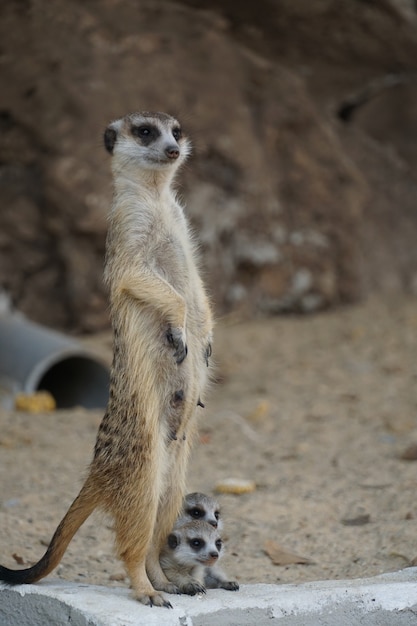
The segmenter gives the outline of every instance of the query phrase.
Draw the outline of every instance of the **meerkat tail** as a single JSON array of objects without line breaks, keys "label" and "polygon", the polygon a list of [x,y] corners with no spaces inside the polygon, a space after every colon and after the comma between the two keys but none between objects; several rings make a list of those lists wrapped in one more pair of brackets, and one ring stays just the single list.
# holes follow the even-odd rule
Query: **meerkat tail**
[{"label": "meerkat tail", "polygon": [[88,478],[79,494],[72,503],[66,514],[58,526],[54,534],[47,550],[44,555],[36,564],[29,568],[21,570],[12,570],[0,565],[0,580],[12,585],[21,584],[29,584],[34,583],[48,575],[60,562],[72,538],[80,527],[91,514],[98,504],[98,500],[92,496]]}]

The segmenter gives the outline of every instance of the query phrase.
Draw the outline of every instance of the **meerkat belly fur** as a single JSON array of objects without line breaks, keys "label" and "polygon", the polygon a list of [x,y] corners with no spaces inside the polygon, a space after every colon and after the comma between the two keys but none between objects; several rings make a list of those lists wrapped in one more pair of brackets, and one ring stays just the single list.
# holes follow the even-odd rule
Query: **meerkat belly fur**
[{"label": "meerkat belly fur", "polygon": [[[161,565],[168,579],[175,583],[183,593],[194,595],[199,592],[204,592],[206,588],[222,588],[234,591],[239,590],[239,584],[235,581],[230,581],[225,573],[218,565],[218,560],[224,553],[223,542],[219,533],[223,527],[223,521],[220,514],[220,506],[216,499],[203,493],[194,492],[188,494],[184,497],[182,509],[176,521],[172,532],[169,536],[160,556]],[[218,555],[214,555],[217,549]]]},{"label": "meerkat belly fur", "polygon": [[218,565],[218,561],[221,557],[223,552],[223,543],[217,528],[203,520],[194,520],[175,527],[168,537],[160,556],[161,566],[168,578],[176,584],[182,593],[193,595],[197,593],[205,593],[206,588],[221,588],[235,591],[239,589],[237,581],[229,581]]},{"label": "meerkat belly fur", "polygon": [[212,320],[208,300],[198,271],[195,248],[183,210],[172,189],[173,177],[190,152],[190,145],[177,120],[167,114],[142,112],[129,115],[110,124],[104,135],[105,147],[112,156],[114,199],[110,214],[106,250],[105,279],[109,289],[114,348],[108,406],[98,431],[94,454],[84,485],[57,529],[45,554],[33,567],[18,571],[0,567],[0,579],[12,584],[36,582],[57,566],[74,534],[97,506],[113,515],[117,553],[124,562],[135,597],[146,605],[171,606],[159,591],[179,592],[177,585],[168,580],[160,566],[159,555],[180,511],[185,488],[185,474],[189,452],[195,430],[195,413],[206,386],[208,358],[211,354]]}]

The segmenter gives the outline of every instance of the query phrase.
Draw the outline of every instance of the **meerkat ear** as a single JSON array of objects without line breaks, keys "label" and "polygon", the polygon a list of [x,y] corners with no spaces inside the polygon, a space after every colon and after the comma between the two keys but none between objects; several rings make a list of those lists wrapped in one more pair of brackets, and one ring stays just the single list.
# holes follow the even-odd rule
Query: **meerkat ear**
[{"label": "meerkat ear", "polygon": [[168,536],[168,538],[167,540],[169,548],[173,549],[173,550],[179,545],[180,541],[178,534],[172,533]]},{"label": "meerkat ear", "polygon": [[104,144],[107,151],[111,154],[113,154],[114,146],[116,142],[117,138],[117,133],[115,129],[111,127],[109,127],[105,130],[104,135]]}]

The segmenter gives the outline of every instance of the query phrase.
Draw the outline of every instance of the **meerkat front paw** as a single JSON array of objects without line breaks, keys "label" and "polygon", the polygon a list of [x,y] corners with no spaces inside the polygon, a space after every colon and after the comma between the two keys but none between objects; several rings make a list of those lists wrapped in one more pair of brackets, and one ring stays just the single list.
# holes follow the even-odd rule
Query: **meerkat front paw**
[{"label": "meerkat front paw", "polygon": [[234,591],[238,591],[239,589],[239,585],[237,581],[224,581],[219,584],[220,589],[221,588],[227,590]]},{"label": "meerkat front paw", "polygon": [[195,595],[199,593],[206,593],[206,588],[196,580],[190,580],[192,581],[180,585],[180,589],[181,593],[189,595]]},{"label": "meerkat front paw", "polygon": [[187,356],[188,350],[186,342],[185,332],[183,328],[179,327],[174,328],[170,327],[169,328],[166,335],[168,342],[174,350],[174,356],[177,364],[181,364]]}]

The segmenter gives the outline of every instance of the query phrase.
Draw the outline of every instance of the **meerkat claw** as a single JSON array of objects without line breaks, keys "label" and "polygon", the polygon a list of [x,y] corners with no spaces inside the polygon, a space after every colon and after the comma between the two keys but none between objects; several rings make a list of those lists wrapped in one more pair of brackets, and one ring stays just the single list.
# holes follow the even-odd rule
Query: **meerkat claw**
[{"label": "meerkat claw", "polygon": [[174,356],[178,365],[182,363],[186,357],[188,353],[188,348],[186,344],[183,339],[183,332],[179,329],[175,329],[171,328],[167,331],[166,336],[169,344],[175,349]]},{"label": "meerkat claw", "polygon": [[174,353],[174,357],[176,357],[176,362],[178,365],[182,363],[186,357],[188,353],[188,349],[187,345],[183,345],[183,346],[180,350],[180,348]]},{"label": "meerkat claw", "polygon": [[162,594],[156,593],[151,595],[143,594],[137,594],[134,596],[136,600],[145,605],[151,607],[155,606],[159,607],[170,608],[172,609],[173,607],[169,601],[164,598]]},{"label": "meerkat claw", "polygon": [[209,342],[206,347],[204,354],[205,362],[208,368],[209,364],[209,359],[212,355],[212,346],[210,342]]}]

